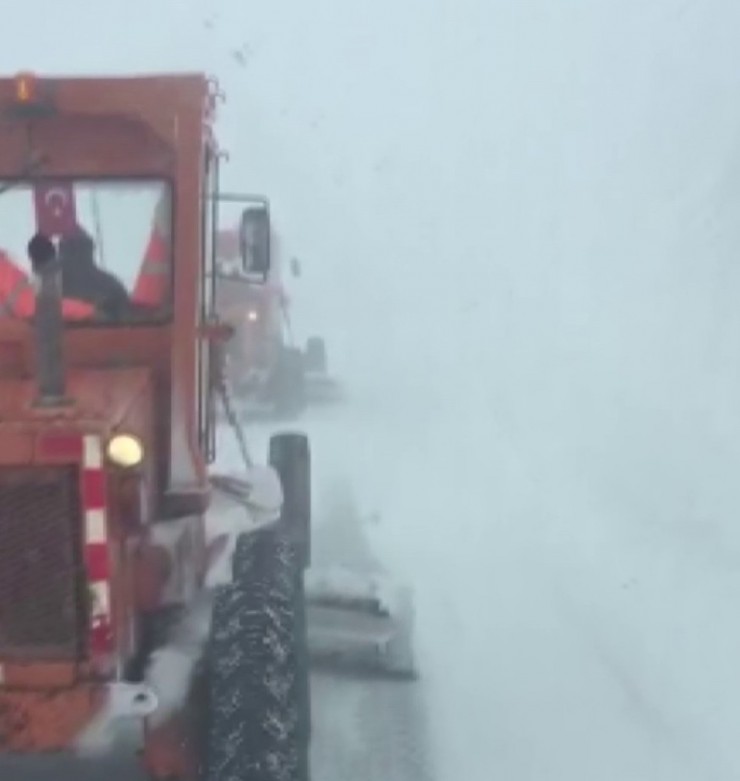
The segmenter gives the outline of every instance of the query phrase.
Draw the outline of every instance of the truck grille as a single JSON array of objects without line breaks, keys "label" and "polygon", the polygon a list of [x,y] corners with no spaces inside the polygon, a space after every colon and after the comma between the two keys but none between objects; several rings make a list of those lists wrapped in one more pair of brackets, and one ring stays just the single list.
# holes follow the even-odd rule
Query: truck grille
[{"label": "truck grille", "polygon": [[7,468],[0,468],[0,611],[0,656],[30,659],[68,659],[77,657],[81,650],[83,618],[84,572],[82,558],[78,471],[73,467],[57,467]]}]

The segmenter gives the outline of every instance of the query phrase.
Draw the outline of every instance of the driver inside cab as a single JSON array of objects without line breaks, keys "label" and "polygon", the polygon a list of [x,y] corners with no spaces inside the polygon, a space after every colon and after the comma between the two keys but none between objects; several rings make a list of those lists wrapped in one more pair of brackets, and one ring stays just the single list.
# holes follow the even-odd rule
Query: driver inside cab
[{"label": "driver inside cab", "polygon": [[115,320],[124,319],[131,306],[130,298],[125,287],[116,276],[98,267],[95,262],[95,243],[87,232],[79,226],[76,231],[62,238],[59,243],[58,254],[61,270],[63,296],[92,304],[103,317]]}]

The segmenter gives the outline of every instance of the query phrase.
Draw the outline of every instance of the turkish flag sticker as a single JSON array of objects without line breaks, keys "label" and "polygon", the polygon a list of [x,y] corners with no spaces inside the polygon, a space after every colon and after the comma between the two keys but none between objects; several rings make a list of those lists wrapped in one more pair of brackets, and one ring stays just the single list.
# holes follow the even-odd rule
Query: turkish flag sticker
[{"label": "turkish flag sticker", "polygon": [[77,218],[74,189],[72,183],[58,182],[47,182],[42,184],[38,183],[34,185],[34,201],[37,230],[49,237],[62,236],[72,233],[77,229]]}]

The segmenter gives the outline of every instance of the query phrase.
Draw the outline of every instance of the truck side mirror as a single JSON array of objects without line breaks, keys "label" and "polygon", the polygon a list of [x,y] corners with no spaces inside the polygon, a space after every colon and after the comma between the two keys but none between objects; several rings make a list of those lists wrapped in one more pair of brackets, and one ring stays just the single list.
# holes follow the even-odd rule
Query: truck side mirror
[{"label": "truck side mirror", "polygon": [[256,276],[264,280],[268,277],[271,265],[270,248],[270,224],[269,213],[266,207],[261,206],[257,207],[251,206],[244,210],[241,217],[239,233],[240,254],[244,270],[247,274]]},{"label": "truck side mirror", "polygon": [[290,263],[291,272],[293,277],[300,278],[302,271],[302,266],[300,261],[297,257],[292,257]]}]

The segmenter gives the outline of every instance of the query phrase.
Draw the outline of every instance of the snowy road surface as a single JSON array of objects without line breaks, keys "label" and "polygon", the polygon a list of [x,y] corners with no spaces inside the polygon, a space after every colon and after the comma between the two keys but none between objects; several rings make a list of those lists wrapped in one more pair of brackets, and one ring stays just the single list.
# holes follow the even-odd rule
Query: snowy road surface
[{"label": "snowy road surface", "polygon": [[343,679],[330,675],[315,674],[312,680],[312,691],[314,698],[314,743],[312,757],[314,781],[427,781],[435,780],[425,726],[428,716],[421,686],[416,682],[376,681],[371,682]]},{"label": "snowy road surface", "polygon": [[[419,701],[423,707],[421,725],[427,765],[443,781],[459,777],[479,781],[495,777],[531,781],[562,778],[609,781],[734,781],[737,760],[728,715],[737,708],[732,693],[734,658],[740,655],[740,638],[734,630],[734,592],[740,593],[739,559],[729,537],[687,523],[669,528],[662,510],[651,519],[625,514],[620,523],[598,509],[590,492],[573,492],[576,481],[558,447],[542,447],[534,430],[523,425],[514,439],[510,429],[480,419],[476,407],[450,421],[443,417],[434,422],[434,437],[424,438],[432,418],[421,404],[413,412],[397,388],[395,414],[368,389],[360,389],[347,406],[311,414],[301,423],[312,435],[318,505],[332,505],[332,495],[353,494],[364,510],[379,512],[366,526],[377,556],[416,587],[419,626],[418,649],[423,682]],[[335,528],[326,536],[327,556],[340,555],[352,545]],[[343,721],[340,746],[355,745],[359,735]],[[466,470],[452,469],[453,480],[438,479],[450,473],[451,458],[465,460]],[[397,713],[379,699],[381,713]]]}]

